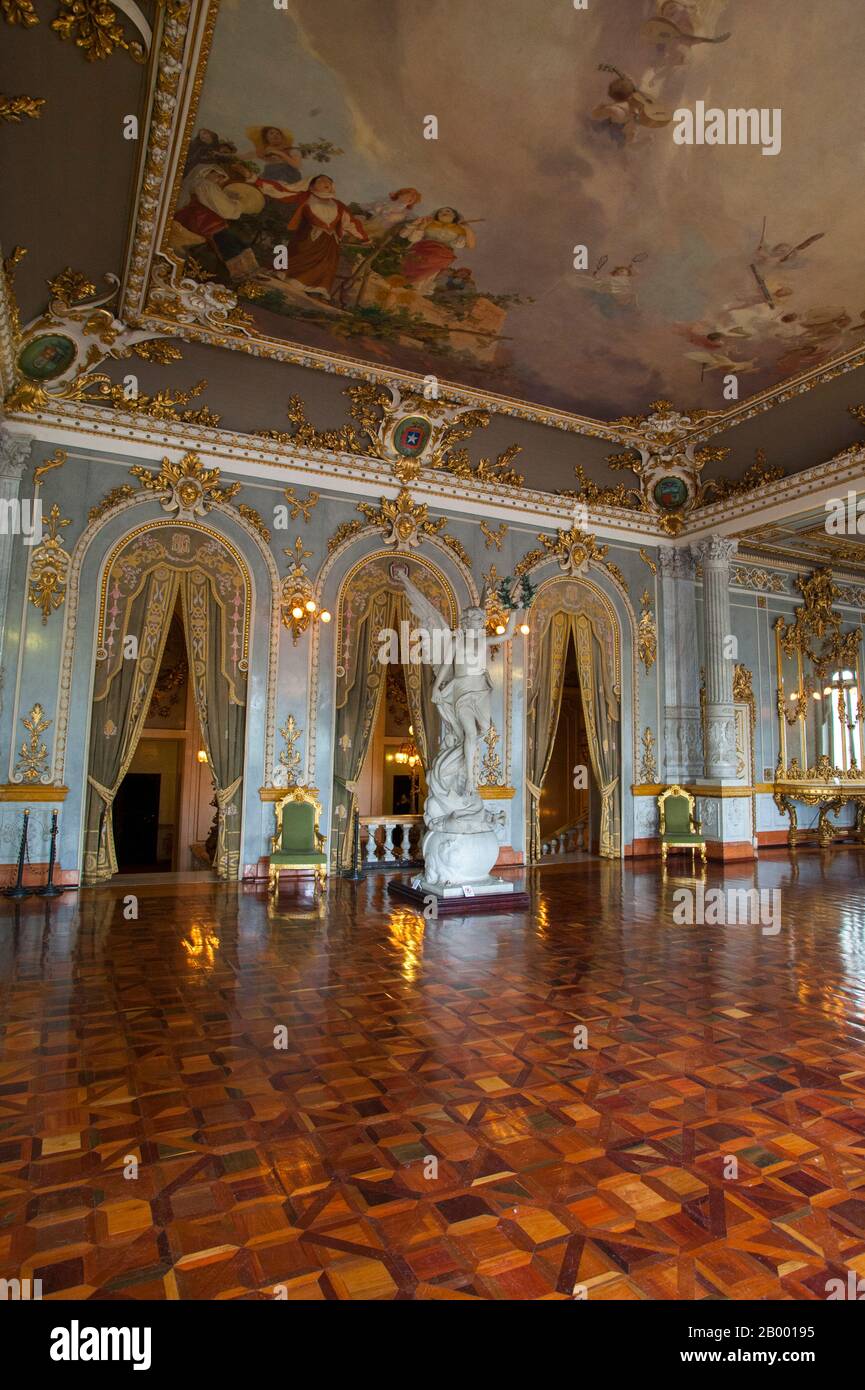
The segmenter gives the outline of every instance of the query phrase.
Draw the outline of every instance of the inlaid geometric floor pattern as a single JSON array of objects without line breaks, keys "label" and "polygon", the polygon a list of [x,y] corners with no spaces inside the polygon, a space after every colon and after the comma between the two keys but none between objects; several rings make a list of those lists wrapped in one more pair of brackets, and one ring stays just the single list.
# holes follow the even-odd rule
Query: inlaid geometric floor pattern
[{"label": "inlaid geometric floor pattern", "polygon": [[727,874],[710,865],[706,886],[782,889],[781,931],[769,936],[755,926],[685,926],[673,922],[673,890],[691,882],[677,866],[663,882],[656,865],[589,861],[528,873],[532,910],[514,917],[425,920],[388,900],[383,874],[358,885],[332,880],[322,907],[288,890],[273,908],[256,892],[206,883],[139,887],[137,920],[123,917],[129,886],[69,894],[52,906],[0,904],[0,1276],[39,1278],[44,1299],[568,1299],[581,1284],[591,1300],[823,1299],[827,1279],[865,1270],[865,852],[773,854]]}]

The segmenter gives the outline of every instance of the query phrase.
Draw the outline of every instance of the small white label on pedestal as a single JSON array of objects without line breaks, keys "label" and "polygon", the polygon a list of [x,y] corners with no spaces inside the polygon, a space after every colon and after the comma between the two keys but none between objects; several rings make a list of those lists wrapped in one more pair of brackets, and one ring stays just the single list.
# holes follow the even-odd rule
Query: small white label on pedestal
[{"label": "small white label on pedestal", "polygon": [[475,892],[473,887],[469,885],[463,885],[462,888],[463,895],[468,898],[469,897],[475,897]]}]

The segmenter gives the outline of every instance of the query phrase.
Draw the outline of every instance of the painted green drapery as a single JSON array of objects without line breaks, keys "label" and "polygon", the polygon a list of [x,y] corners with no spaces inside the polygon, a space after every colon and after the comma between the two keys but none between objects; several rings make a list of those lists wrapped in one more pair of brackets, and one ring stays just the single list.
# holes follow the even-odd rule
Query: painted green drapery
[{"label": "painted green drapery", "polygon": [[582,703],[592,768],[601,794],[599,852],[604,857],[617,857],[622,852],[619,801],[619,704],[601,643],[588,616],[580,613],[556,611],[551,614],[545,630],[540,634],[527,720],[527,782],[529,794],[529,862],[535,862],[541,857],[540,799],[553,752],[560,713],[569,640],[573,639],[576,651]]},{"label": "painted green drapery", "polygon": [[222,877],[238,877],[240,854],[240,790],[242,785],[246,698],[248,581],[233,554],[212,533],[203,537],[199,529],[156,527],[144,533],[136,532],[116,555],[106,576],[91,721],[84,851],[84,882],[99,883],[117,873],[112,821],[113,804],[145,728],[176,600],[180,592],[190,673],[201,732],[214,779],[220,814],[220,835],[215,867]]},{"label": "painted green drapery", "polygon": [[557,612],[552,615],[540,642],[538,658],[528,710],[527,729],[527,786],[530,798],[529,825],[529,862],[536,862],[541,854],[540,815],[540,797],[552,756],[560,712],[571,617],[567,613]]},{"label": "painted green drapery", "polygon": [[201,569],[193,569],[180,576],[180,588],[190,674],[201,733],[214,782],[219,815],[219,833],[214,868],[221,878],[238,879],[240,867],[241,802],[244,762],[247,677],[236,661],[235,613],[219,600],[215,578]]},{"label": "painted green drapery", "polygon": [[[112,820],[113,804],[118,790],[134,757],[149,710],[176,598],[179,575],[167,565],[157,565],[146,577],[128,603],[122,628],[114,635],[105,661],[97,664],[92,711],[84,845],[84,883],[104,882],[117,872]],[[137,644],[137,657],[128,656],[133,647],[125,640],[132,637]]]},{"label": "painted green drapery", "polygon": [[599,850],[602,857],[617,857],[621,851],[620,799],[617,794],[619,785],[619,722],[618,701],[610,685],[600,644],[587,617],[580,615],[573,620],[582,703],[593,770],[601,795]]},{"label": "painted green drapery", "polygon": [[339,854],[338,864],[348,865],[351,861],[353,815],[356,805],[356,788],[378,711],[386,676],[386,666],[379,661],[381,645],[380,634],[390,626],[389,619],[394,607],[394,596],[385,591],[373,595],[369,606],[361,618],[352,641],[351,661],[337,681],[334,762],[334,788],[331,843],[334,855]]}]

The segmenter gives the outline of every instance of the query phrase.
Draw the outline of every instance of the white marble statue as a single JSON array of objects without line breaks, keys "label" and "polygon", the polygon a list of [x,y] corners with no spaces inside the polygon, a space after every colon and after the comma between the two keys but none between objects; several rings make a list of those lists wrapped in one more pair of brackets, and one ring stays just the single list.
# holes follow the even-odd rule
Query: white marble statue
[{"label": "white marble statue", "polygon": [[432,698],[441,716],[440,744],[427,774],[427,795],[424,811],[426,830],[423,845],[425,871],[422,887],[437,891],[467,885],[493,885],[500,890],[507,886],[489,878],[489,871],[499,854],[494,818],[486,809],[477,787],[475,766],[478,741],[489,729],[492,684],[487,667],[488,646],[509,641],[514,635],[517,612],[512,610],[504,633],[487,636],[485,610],[471,606],[461,611],[458,629],[454,631],[436,607],[409,579],[407,569],[394,565],[392,573],[406,592],[413,613],[430,638],[426,644],[434,674]]}]

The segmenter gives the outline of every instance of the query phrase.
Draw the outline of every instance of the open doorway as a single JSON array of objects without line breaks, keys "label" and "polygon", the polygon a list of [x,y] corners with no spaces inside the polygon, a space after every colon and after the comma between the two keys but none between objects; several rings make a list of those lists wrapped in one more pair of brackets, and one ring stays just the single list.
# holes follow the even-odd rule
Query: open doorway
[{"label": "open doorway", "polygon": [[188,668],[187,646],[179,598],[172,615],[156,683],[139,743],[115,799],[113,813],[115,851],[119,874],[211,870],[216,850],[216,818],[213,780],[203,743]]},{"label": "open doorway", "polygon": [[411,718],[403,665],[393,664],[386,668],[386,680],[357,787],[357,801],[361,825],[361,859],[368,868],[377,864],[418,862],[422,832],[422,812],[426,795],[426,781],[419,748]]},{"label": "open doorway", "polygon": [[540,797],[540,825],[542,858],[585,851],[597,854],[599,845],[600,801],[591,762],[582,701],[574,637],[569,633],[561,700],[551,759]]}]

